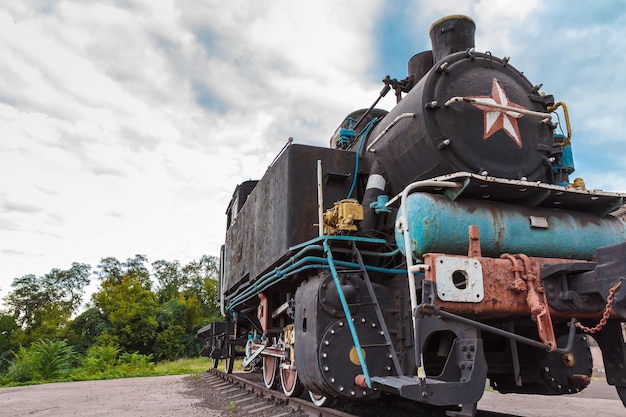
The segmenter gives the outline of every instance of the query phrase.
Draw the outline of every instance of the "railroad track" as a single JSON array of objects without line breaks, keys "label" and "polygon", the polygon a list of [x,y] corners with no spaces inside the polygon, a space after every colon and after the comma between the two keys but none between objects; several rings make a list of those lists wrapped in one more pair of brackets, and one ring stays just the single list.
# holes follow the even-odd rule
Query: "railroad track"
[{"label": "railroad track", "polygon": [[[260,374],[240,373],[227,374],[216,369],[210,369],[200,375],[201,379],[220,395],[230,400],[226,408],[228,417],[365,417],[445,417],[445,411],[439,408],[403,402],[397,399],[391,402],[387,401],[381,401],[359,405],[340,405],[337,409],[324,407],[318,407],[309,401],[299,398],[289,397],[278,391],[268,389],[261,383],[254,381]],[[517,417],[513,415],[479,410],[476,417]]]},{"label": "railroad track", "polygon": [[241,373],[227,374],[216,369],[211,369],[199,376],[214,389],[219,391],[228,397],[233,405],[231,409],[233,416],[255,416],[260,415],[266,417],[358,417],[358,416],[333,409],[315,406],[310,402],[299,398],[289,397],[280,392],[268,389],[263,385],[250,380],[250,374]]},{"label": "railroad track", "polygon": [[[226,415],[230,417],[370,417],[445,417],[445,411],[440,408],[426,406],[398,400],[392,402],[382,401],[358,405],[345,404],[336,408],[319,407],[304,399],[287,396],[281,392],[268,389],[262,384],[254,381],[258,374],[242,373],[227,374],[216,369],[211,369],[199,376],[212,388],[228,398],[232,406]],[[479,410],[476,417],[518,417],[513,415]]]}]

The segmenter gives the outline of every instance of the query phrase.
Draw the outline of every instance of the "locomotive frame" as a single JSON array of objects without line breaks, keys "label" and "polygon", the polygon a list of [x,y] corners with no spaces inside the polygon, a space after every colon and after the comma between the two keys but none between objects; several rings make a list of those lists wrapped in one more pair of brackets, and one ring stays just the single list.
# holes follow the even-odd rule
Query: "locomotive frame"
[{"label": "locomotive frame", "polygon": [[623,330],[626,310],[626,224],[611,214],[624,212],[624,194],[585,189],[580,181],[568,182],[573,169],[569,127],[567,136],[556,134],[551,114],[564,105],[535,87],[505,59],[474,51],[474,22],[465,16],[450,16],[434,23],[430,31],[434,50],[415,55],[409,62],[409,77],[399,81],[386,78],[381,97],[393,88],[399,103],[389,112],[372,107],[349,114],[332,137],[330,149],[289,143],[259,180],[239,184],[227,209],[227,232],[220,265],[220,301],[226,322],[211,323],[197,332],[207,342],[202,354],[213,359],[213,367],[224,358],[229,373],[234,359],[243,356],[243,367],[261,369],[265,385],[297,397],[305,392],[320,407],[339,401],[375,401],[387,395],[447,408],[450,416],[474,417],[488,377],[494,390],[557,396],[579,392],[589,384],[592,366],[587,333],[592,333],[604,356],[608,383],[614,386],[626,406],[626,344]]}]

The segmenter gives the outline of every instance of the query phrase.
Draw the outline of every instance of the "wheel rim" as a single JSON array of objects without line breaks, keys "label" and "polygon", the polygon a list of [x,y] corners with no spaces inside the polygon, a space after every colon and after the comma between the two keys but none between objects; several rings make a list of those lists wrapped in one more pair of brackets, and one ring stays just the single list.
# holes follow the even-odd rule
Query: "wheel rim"
[{"label": "wheel rim", "polygon": [[277,387],[277,364],[278,362],[276,357],[272,356],[263,356],[263,380],[266,388],[273,389]]},{"label": "wheel rim", "polygon": [[304,389],[302,384],[299,379],[297,374],[297,370],[291,369],[288,364],[286,368],[281,362],[280,370],[281,384],[283,391],[287,396],[291,397],[295,397],[301,395]]},{"label": "wheel rim", "polygon": [[336,402],[336,398],[328,397],[322,394],[317,394],[311,391],[309,391],[309,396],[312,402],[315,406],[322,407],[330,407]]}]

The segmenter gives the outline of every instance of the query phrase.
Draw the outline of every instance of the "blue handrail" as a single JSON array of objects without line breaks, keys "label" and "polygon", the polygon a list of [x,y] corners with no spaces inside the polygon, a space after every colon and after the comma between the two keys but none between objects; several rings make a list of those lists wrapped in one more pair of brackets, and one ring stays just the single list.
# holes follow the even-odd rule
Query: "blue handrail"
[{"label": "blue handrail", "polygon": [[[240,293],[227,300],[226,309],[231,315],[235,308],[254,297],[260,292],[297,273],[307,269],[326,269],[330,268],[327,257],[311,256],[303,256],[309,252],[314,251],[324,252],[323,242],[336,241],[353,241],[359,243],[387,244],[387,242],[383,239],[358,237],[354,236],[321,236],[298,245],[291,247],[290,250],[301,250],[279,266],[258,278],[255,282]],[[406,274],[406,270],[392,269],[367,265],[366,269],[370,271],[391,274]],[[396,248],[393,252],[374,252],[362,251],[361,253],[371,256],[385,257],[389,257],[398,253],[399,249]],[[335,261],[335,264],[343,267],[357,269],[361,267],[357,264],[343,261]],[[342,249],[334,249],[339,251]]]}]

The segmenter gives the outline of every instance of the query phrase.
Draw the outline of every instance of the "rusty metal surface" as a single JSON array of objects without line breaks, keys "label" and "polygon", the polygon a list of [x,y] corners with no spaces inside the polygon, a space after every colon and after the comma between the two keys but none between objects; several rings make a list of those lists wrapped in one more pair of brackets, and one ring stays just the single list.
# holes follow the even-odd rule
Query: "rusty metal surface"
[{"label": "rusty metal surface", "polygon": [[269,313],[270,315],[267,296],[263,293],[259,293],[258,296],[259,300],[259,304],[257,308],[257,318],[264,332],[268,330],[269,324]]},{"label": "rusty metal surface", "polygon": [[554,351],[557,347],[555,334],[548,306],[548,302],[540,278],[540,273],[535,273],[529,257],[522,254],[516,254],[515,259],[519,260],[522,267],[522,278],[525,282],[526,286],[526,301],[531,313],[532,319],[537,325],[539,336],[545,344],[549,347],[549,351]]},{"label": "rusty metal surface", "polygon": [[[532,313],[527,300],[527,282],[521,278],[522,266],[515,267],[509,259],[503,259],[482,257],[472,258],[481,263],[483,273],[484,297],[482,301],[477,303],[468,303],[446,302],[436,298],[436,305],[448,311],[459,314],[480,315],[485,318],[493,317],[526,316],[530,317]],[[451,257],[451,255],[434,253],[425,255],[424,259],[429,268],[426,272],[425,279],[436,282],[437,260],[441,257]],[[546,258],[529,257],[530,267],[533,274],[539,276],[543,265],[578,261]],[[559,317],[568,317],[572,314],[566,314],[550,308],[550,314]],[[578,313],[587,316],[595,316],[598,314]]]}]

